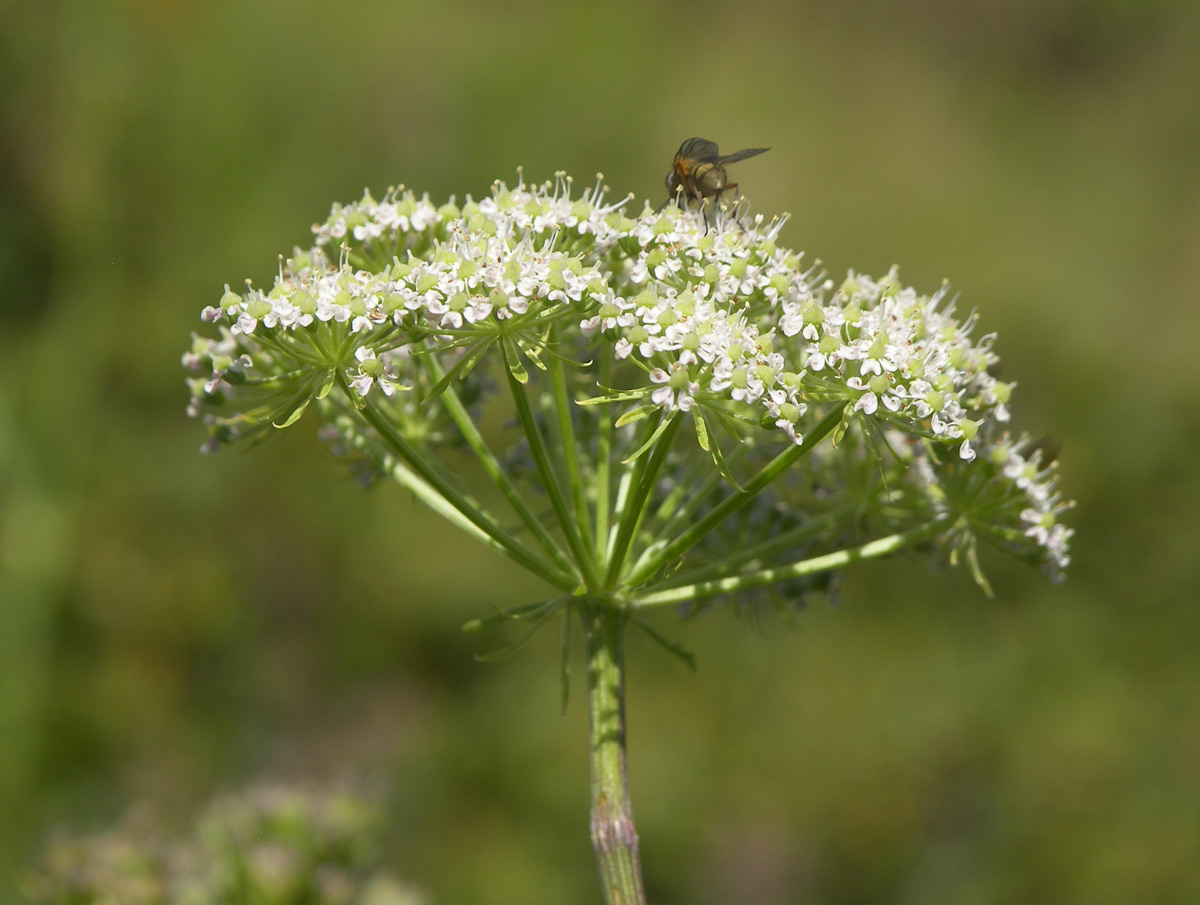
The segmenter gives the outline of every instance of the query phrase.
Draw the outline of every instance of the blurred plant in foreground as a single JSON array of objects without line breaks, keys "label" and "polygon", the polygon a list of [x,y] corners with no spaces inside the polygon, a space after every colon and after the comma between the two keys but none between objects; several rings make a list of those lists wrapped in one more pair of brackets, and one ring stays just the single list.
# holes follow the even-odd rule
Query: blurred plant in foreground
[{"label": "blurred plant in foreground", "polygon": [[[314,408],[336,452],[350,458],[362,475],[391,477],[449,520],[557,588],[550,598],[471,623],[475,629],[513,619],[530,623],[517,645],[552,617],[562,617],[564,702],[572,616],[579,616],[586,644],[592,764],[592,836],[608,903],[644,902],[625,768],[623,641],[627,626],[641,627],[674,653],[689,656],[643,620],[648,608],[674,604],[690,612],[718,598],[798,607],[813,591],[829,591],[838,572],[854,562],[917,548],[967,562],[982,585],[976,543],[991,543],[1060,577],[1070,544],[1053,468],[1027,440],[1007,433],[1012,385],[994,378],[993,335],[976,336],[976,317],[958,317],[945,287],[928,297],[902,285],[895,270],[878,279],[852,273],[839,284],[776,242],[783,221],[682,209],[675,204],[630,218],[597,187],[574,198],[569,178],[538,186],[497,184],[489,198],[437,206],[402,189],[333,209],[311,248],[294,250],[270,290],[229,291],[202,315],[219,335],[196,338],[183,363],[196,371],[189,410],[210,428],[208,448],[265,437]],[[502,514],[469,495],[443,455],[453,450],[472,454],[507,506]],[[507,396],[518,428],[496,454],[479,426],[481,411]]]},{"label": "blurred plant in foreground", "polygon": [[288,787],[265,786],[214,801],[188,838],[169,842],[144,810],[133,810],[121,827],[92,837],[55,836],[40,868],[26,882],[28,897],[39,905],[405,905],[423,905],[426,900],[385,872],[370,869],[377,857],[375,839],[381,828],[380,813],[365,801],[349,794],[317,793]]}]

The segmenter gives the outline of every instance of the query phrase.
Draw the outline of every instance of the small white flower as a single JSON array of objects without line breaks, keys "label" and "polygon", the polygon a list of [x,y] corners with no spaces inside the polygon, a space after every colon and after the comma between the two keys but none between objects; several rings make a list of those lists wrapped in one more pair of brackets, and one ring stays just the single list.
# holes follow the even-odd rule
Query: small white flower
[{"label": "small white flower", "polygon": [[389,397],[395,394],[397,387],[395,381],[399,373],[393,364],[386,364],[377,358],[374,350],[367,347],[359,347],[355,352],[355,357],[359,363],[359,373],[352,379],[352,384],[360,396],[366,396],[373,385],[376,385]]}]

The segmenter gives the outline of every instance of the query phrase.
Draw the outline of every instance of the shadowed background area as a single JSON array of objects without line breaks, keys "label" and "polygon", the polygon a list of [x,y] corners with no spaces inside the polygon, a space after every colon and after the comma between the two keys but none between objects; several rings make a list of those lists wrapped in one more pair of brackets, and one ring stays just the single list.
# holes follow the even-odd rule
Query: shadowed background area
[{"label": "shadowed background area", "polygon": [[1073,564],[1062,587],[994,555],[983,560],[997,596],[986,600],[963,569],[934,574],[917,562],[880,562],[850,573],[841,607],[813,606],[792,625],[719,610],[683,626],[667,612],[656,623],[699,654],[695,678],[640,637],[630,643],[630,771],[650,899],[656,905],[1179,903],[1200,901],[1200,592],[1197,446],[1200,442],[1200,7],[1187,1],[1055,0],[716,4],[404,2],[0,2],[0,891],[4,903],[52,826],[99,829],[140,800],[181,823],[210,794],[258,779],[366,777],[387,790],[390,867],[442,905],[584,905],[600,901],[587,831],[586,717],[578,694],[560,717],[554,631],[499,664],[472,659],[506,638],[462,636],[462,622],[543,593],[535,583],[389,486],[359,491],[303,423],[257,450],[201,457],[202,428],[187,419],[180,356],[225,282],[262,284],[331,204],[402,182],[441,201],[524,173],[538,182],[559,169],[659,203],[673,151],[692,134],[718,140],[723,150],[772,146],[733,172],[757,212],[792,212],[781,241],[824,261],[833,276],[900,265],[903,280],[931,292],[947,277],[998,338],[1017,428],[1060,437],[1064,492],[1078,500]]}]

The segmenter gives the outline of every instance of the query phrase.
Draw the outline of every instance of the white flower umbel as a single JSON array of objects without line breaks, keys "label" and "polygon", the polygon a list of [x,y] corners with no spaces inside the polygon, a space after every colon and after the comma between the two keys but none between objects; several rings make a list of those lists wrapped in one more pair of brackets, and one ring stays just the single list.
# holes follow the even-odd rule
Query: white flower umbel
[{"label": "white flower umbel", "polygon": [[[563,175],[542,186],[496,184],[487,198],[437,205],[402,188],[335,208],[314,230],[315,244],[286,258],[271,288],[225,293],[201,314],[216,335],[196,337],[183,363],[194,372],[189,413],[204,420],[211,434],[205,449],[265,436],[313,409],[339,454],[354,460],[358,472],[393,478],[442,515],[543,579],[559,595],[507,614],[537,627],[552,616],[581,617],[587,642],[594,767],[593,837],[609,902],[643,902],[619,730],[623,631],[646,607],[678,603],[690,611],[717,597],[747,605],[768,592],[797,606],[855,561],[921,548],[966,561],[983,584],[976,548],[980,540],[1061,575],[1070,557],[1053,465],[1007,433],[1013,384],[995,379],[994,335],[979,333],[974,313],[961,318],[945,286],[928,296],[902,284],[895,269],[878,279],[852,273],[838,284],[778,241],[783,220],[669,206],[631,216],[597,184],[577,197]],[[449,444],[469,451],[504,499],[502,511],[483,507],[441,460]],[[476,424],[482,405],[497,393],[508,397],[518,430],[497,456]]]}]

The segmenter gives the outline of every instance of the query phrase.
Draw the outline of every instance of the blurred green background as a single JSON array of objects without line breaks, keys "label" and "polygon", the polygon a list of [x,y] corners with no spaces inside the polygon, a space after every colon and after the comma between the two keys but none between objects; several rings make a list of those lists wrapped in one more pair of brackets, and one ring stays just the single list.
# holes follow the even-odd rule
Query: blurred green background
[{"label": "blurred green background", "polygon": [[136,800],[183,821],[209,794],[257,779],[368,777],[388,788],[390,866],[442,905],[598,903],[589,834],[585,718],[578,694],[560,717],[553,631],[499,665],[471,658],[503,640],[462,636],[460,623],[541,592],[506,562],[436,521],[395,487],[360,493],[303,424],[259,450],[200,457],[201,426],[187,420],[180,355],[223,283],[264,282],[332,203],[401,182],[435,197],[485,193],[493,179],[565,171],[658,201],[673,151],[690,135],[773,150],[736,170],[758,212],[792,211],[782,240],[823,260],[833,274],[901,265],[904,279],[929,292],[946,276],[998,337],[1018,428],[1059,435],[1065,492],[1078,500],[1073,565],[1062,587],[995,556],[984,560],[998,596],[986,600],[963,569],[935,574],[916,562],[878,563],[850,574],[841,608],[813,607],[794,626],[740,623],[726,610],[681,626],[667,613],[658,622],[699,654],[695,678],[640,637],[630,644],[630,772],[650,898],[654,904],[1200,903],[1200,354],[1200,3],[1086,0],[552,4],[448,2],[0,1],[0,903],[53,826],[103,828]]}]

